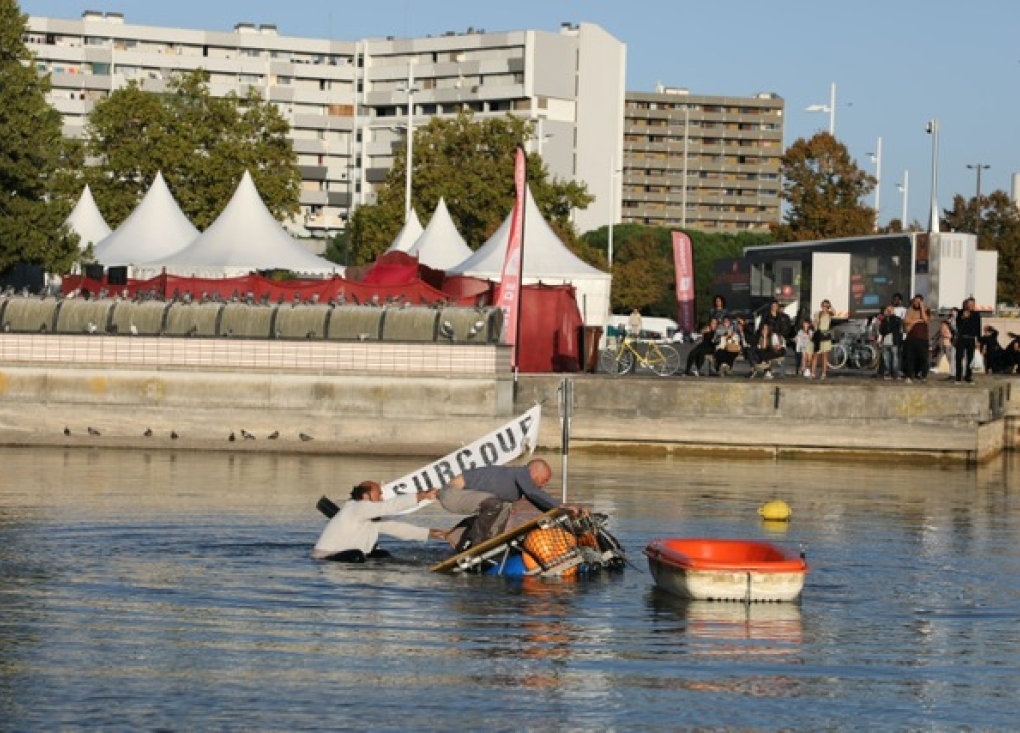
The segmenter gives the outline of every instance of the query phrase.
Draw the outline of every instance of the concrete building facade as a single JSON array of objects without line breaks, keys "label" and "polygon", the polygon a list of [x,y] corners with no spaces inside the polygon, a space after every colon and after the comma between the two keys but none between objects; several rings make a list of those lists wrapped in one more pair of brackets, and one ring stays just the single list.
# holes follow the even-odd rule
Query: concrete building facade
[{"label": "concrete building facade", "polygon": [[781,220],[781,158],[783,154],[784,100],[772,92],[745,97],[694,95],[686,90],[660,87],[654,92],[630,92],[626,93],[623,152],[621,217],[622,222],[713,231],[760,231]]},{"label": "concrete building facade", "polygon": [[283,36],[275,25],[238,23],[232,33],[127,24],[122,14],[87,11],[78,20],[29,17],[26,40],[39,72],[52,76],[51,102],[64,116],[66,134],[83,135],[87,116],[96,103],[134,79],[146,90],[162,92],[175,74],[201,68],[208,70],[213,95],[244,94],[253,87],[279,108],[288,121],[303,180],[300,217],[289,225],[294,232],[316,236],[343,229],[354,207],[374,201],[376,187],[384,180],[397,150],[403,146],[409,122],[416,128],[436,116],[451,116],[466,108],[479,116],[519,115],[534,120],[539,138],[531,143],[543,156],[553,176],[586,183],[597,199],[587,210],[574,212],[579,232],[606,224],[612,214],[612,159],[621,160],[626,46],[595,24],[565,24],[557,31],[530,30],[494,33],[472,29],[423,38],[344,41]]}]

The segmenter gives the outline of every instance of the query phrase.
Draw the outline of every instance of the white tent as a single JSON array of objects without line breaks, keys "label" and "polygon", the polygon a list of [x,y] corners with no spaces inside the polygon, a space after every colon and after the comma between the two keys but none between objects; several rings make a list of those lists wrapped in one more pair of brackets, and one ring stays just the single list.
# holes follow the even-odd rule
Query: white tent
[{"label": "white tent", "polygon": [[110,235],[112,231],[100,212],[91,192],[90,187],[86,185],[78,201],[65,223],[79,236],[79,247],[83,250],[90,244],[94,246]]},{"label": "white tent", "polygon": [[169,256],[146,262],[142,270],[166,271],[170,274],[204,277],[230,277],[247,274],[253,271],[278,269],[313,275],[339,274],[343,268],[325,259],[312,254],[290,237],[265,206],[247,170],[230,201],[214,222],[185,248]]},{"label": "white tent", "polygon": [[422,235],[424,230],[416,213],[412,207],[409,217],[389,248],[385,252],[408,252]]},{"label": "white tent", "polygon": [[[569,284],[574,285],[579,308],[586,324],[604,326],[610,310],[611,275],[589,265],[572,253],[563,243],[542,216],[529,188],[527,192],[524,221],[523,272],[525,285],[540,282],[547,284]],[[458,274],[494,280],[500,279],[504,263],[512,217],[511,212],[500,227],[480,249],[459,264],[446,271],[451,274]]]},{"label": "white tent", "polygon": [[98,243],[94,248],[96,260],[105,266],[117,266],[132,265],[170,256],[186,247],[200,234],[183,213],[172,196],[160,171],[137,207],[118,229]]},{"label": "white tent", "polygon": [[472,251],[457,230],[446,206],[445,200],[441,198],[427,227],[407,253],[417,257],[420,263],[435,269],[446,270],[471,256]]}]

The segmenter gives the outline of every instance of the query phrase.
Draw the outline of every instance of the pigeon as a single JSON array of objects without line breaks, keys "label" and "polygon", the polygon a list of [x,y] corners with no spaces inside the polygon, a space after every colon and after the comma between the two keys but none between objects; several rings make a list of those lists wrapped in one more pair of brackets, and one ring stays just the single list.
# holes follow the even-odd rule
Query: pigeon
[{"label": "pigeon", "polygon": [[171,439],[174,440],[178,439],[179,435],[175,432],[177,431],[172,431],[170,435]]},{"label": "pigeon", "polygon": [[236,442],[236,437],[234,432],[231,432],[228,437],[228,441],[232,442]]},{"label": "pigeon", "polygon": [[130,324],[130,329],[129,329],[132,336],[138,336],[139,332],[137,326],[133,323]]},{"label": "pigeon", "polygon": [[151,437],[153,436],[153,432],[151,428],[147,428],[143,433],[144,437]]},{"label": "pigeon", "polygon": [[309,435],[304,433],[299,433],[299,436],[300,440],[305,442],[313,440],[312,436]]},{"label": "pigeon", "polygon": [[274,432],[269,435],[268,434],[268,439],[273,440],[274,440],[278,439],[279,435],[279,431],[274,431]]},{"label": "pigeon", "polygon": [[248,440],[254,440],[255,436],[244,429],[240,431],[243,439]]},{"label": "pigeon", "polygon": [[69,436],[71,435],[71,431],[69,427],[65,427],[63,431],[64,436]]},{"label": "pigeon", "polygon": [[94,428],[90,426],[90,427],[87,428],[88,434],[92,436],[100,436],[101,434],[99,430]]}]

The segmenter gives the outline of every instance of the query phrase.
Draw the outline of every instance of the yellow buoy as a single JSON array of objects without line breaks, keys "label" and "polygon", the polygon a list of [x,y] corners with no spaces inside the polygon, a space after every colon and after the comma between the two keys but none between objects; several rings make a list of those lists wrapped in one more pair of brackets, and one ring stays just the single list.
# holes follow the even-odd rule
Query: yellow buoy
[{"label": "yellow buoy", "polygon": [[773,500],[764,504],[759,508],[758,513],[763,519],[771,521],[786,521],[790,519],[792,511],[787,503],[781,500]]}]

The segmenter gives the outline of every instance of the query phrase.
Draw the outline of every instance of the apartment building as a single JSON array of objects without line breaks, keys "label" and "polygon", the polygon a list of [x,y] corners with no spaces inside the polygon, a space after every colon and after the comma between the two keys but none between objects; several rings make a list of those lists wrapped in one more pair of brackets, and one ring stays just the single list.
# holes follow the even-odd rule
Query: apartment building
[{"label": "apartment building", "polygon": [[686,89],[659,87],[654,93],[630,92],[626,93],[620,218],[623,222],[714,231],[759,231],[781,220],[781,158],[783,154],[783,127],[784,101],[775,94],[763,93],[748,97],[693,95]]},{"label": "apartment building", "polygon": [[245,93],[254,86],[287,117],[303,180],[300,216],[289,225],[295,233],[316,236],[343,229],[356,206],[374,202],[375,191],[392,165],[394,152],[403,146],[409,124],[418,127],[436,116],[451,116],[466,108],[481,116],[515,114],[534,120],[540,134],[536,144],[553,176],[586,183],[597,201],[586,210],[575,212],[575,223],[582,232],[608,223],[619,182],[611,174],[611,159],[621,160],[626,46],[595,24],[565,24],[556,31],[529,30],[493,33],[477,29],[412,39],[387,38],[346,41],[284,36],[274,24],[239,23],[229,32],[131,25],[122,14],[86,11],[79,20],[29,17],[26,41],[40,72],[52,75],[51,102],[64,116],[66,134],[83,135],[86,117],[96,103],[134,79],[146,90],[162,92],[174,74],[201,68],[209,71],[212,94]]}]

